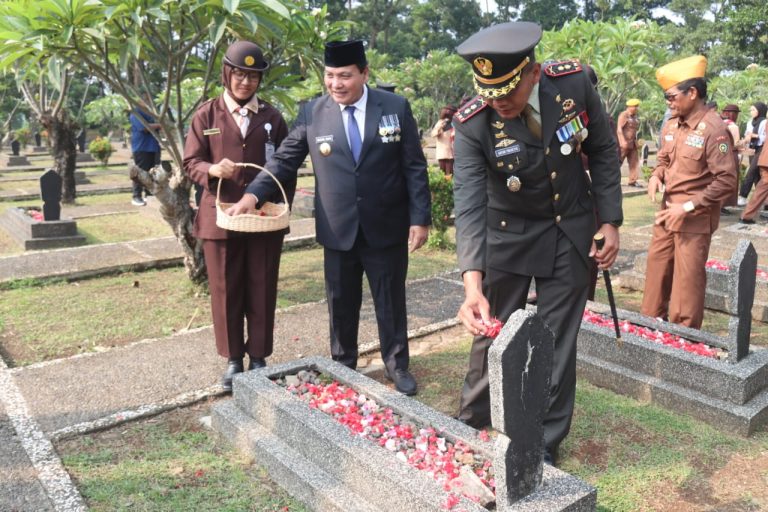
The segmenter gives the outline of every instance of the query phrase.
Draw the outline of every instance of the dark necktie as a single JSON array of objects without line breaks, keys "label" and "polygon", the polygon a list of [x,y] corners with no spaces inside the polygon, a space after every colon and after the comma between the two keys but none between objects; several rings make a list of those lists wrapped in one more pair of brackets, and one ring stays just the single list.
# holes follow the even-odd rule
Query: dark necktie
[{"label": "dark necktie", "polygon": [[359,160],[360,154],[362,146],[362,142],[358,125],[354,115],[356,107],[352,106],[346,106],[344,110],[349,115],[347,129],[351,152],[356,164]]},{"label": "dark necktie", "polygon": [[542,140],[542,132],[540,123],[536,119],[533,113],[533,110],[530,104],[526,104],[521,116],[529,130],[538,140]]}]

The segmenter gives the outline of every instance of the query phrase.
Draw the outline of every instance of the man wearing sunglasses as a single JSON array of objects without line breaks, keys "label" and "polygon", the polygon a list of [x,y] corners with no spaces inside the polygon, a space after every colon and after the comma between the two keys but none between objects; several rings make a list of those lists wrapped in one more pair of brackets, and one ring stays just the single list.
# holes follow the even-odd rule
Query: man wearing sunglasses
[{"label": "man wearing sunglasses", "polygon": [[664,96],[672,116],[662,129],[662,143],[657,158],[657,165],[648,183],[648,195],[654,203],[658,192],[663,191],[659,210],[656,214],[652,240],[648,251],[645,287],[641,312],[645,315],[667,319],[672,322],[699,329],[702,325],[706,282],[706,264],[712,235],[719,223],[721,204],[733,194],[737,185],[735,161],[732,154],[731,138],[725,125],[716,113],[706,107],[707,85],[705,79],[707,60],[702,56],[694,56],[667,64],[657,70],[656,77],[664,92]]}]

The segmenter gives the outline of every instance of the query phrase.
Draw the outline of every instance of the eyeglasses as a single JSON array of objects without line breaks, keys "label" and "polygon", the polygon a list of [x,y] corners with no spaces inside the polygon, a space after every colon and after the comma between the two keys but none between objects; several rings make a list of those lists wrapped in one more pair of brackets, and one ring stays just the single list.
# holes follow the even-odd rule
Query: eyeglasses
[{"label": "eyeglasses", "polygon": [[688,91],[681,91],[672,94],[668,93],[664,94],[664,98],[667,102],[671,102],[674,101],[677,96],[681,94],[687,94]]},{"label": "eyeglasses", "polygon": [[241,82],[247,78],[250,82],[258,82],[261,77],[261,73],[257,72],[253,72],[247,73],[239,69],[234,69],[232,72],[232,76],[237,80]]}]

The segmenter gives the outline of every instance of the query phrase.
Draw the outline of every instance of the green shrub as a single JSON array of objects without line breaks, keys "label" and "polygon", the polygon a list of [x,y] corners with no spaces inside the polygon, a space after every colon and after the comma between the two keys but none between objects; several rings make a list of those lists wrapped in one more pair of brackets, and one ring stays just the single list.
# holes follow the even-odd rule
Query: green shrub
[{"label": "green shrub", "polygon": [[25,148],[32,138],[32,133],[29,127],[23,127],[15,130],[15,139],[20,142],[21,147]]},{"label": "green shrub", "polygon": [[453,182],[451,176],[447,176],[437,166],[430,166],[428,171],[429,183],[432,202],[431,206],[432,220],[432,226],[427,244],[429,247],[438,248],[450,248],[452,245],[445,235],[450,224],[450,217],[454,206],[453,195]]},{"label": "green shrub", "polygon": [[102,165],[106,166],[110,157],[114,150],[109,140],[97,136],[95,139],[91,141],[88,147],[89,153],[95,158],[100,161]]},{"label": "green shrub", "polygon": [[654,168],[649,166],[642,166],[642,174],[646,182],[649,180],[653,173]]}]

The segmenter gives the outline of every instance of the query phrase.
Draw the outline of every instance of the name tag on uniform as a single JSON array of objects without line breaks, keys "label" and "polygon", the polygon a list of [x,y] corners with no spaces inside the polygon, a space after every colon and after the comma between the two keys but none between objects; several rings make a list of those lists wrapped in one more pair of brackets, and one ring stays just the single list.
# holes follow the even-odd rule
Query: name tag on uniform
[{"label": "name tag on uniform", "polygon": [[333,135],[327,135],[323,136],[318,136],[314,139],[316,139],[316,144],[320,144],[326,142],[333,142],[334,139]]},{"label": "name tag on uniform", "polygon": [[674,137],[673,136],[672,134],[668,134],[664,136],[665,141],[672,141]]},{"label": "name tag on uniform", "polygon": [[222,132],[219,128],[209,128],[211,129],[206,129],[203,131],[203,135],[205,136],[218,135]]},{"label": "name tag on uniform", "polygon": [[274,154],[275,152],[275,144],[270,141],[265,144],[265,161],[269,161]]}]

